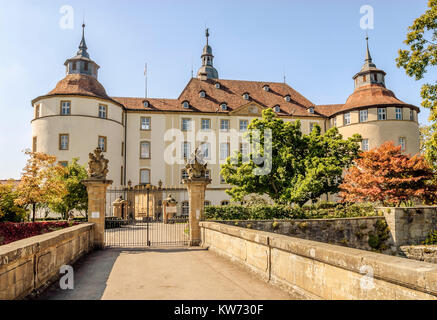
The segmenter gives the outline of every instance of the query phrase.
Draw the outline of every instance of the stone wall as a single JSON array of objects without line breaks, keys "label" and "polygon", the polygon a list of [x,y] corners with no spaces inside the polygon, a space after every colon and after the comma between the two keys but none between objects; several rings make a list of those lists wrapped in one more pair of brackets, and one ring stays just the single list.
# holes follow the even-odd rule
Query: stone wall
[{"label": "stone wall", "polygon": [[24,298],[33,292],[43,288],[51,282],[60,276],[60,266],[71,264],[84,254],[92,250],[93,240],[93,223],[86,223],[45,234],[25,239],[11,243],[7,245],[0,246],[0,300],[8,300]]},{"label": "stone wall", "polygon": [[344,247],[271,233],[228,225],[215,222],[201,222],[202,244],[210,250],[226,257],[246,267],[269,282],[275,283],[305,298],[321,299],[437,299],[437,265],[350,248]]},{"label": "stone wall", "polygon": [[364,250],[375,251],[390,254],[396,254],[396,247],[385,222],[384,217],[364,217],[360,218],[317,219],[293,220],[262,220],[216,221],[225,224],[290,236],[305,239],[350,247]]},{"label": "stone wall", "polygon": [[423,207],[399,208],[377,208],[378,212],[384,216],[389,227],[393,239],[397,246],[422,244],[422,243],[427,237],[430,231],[437,228],[437,206],[421,206]]},{"label": "stone wall", "polygon": [[401,253],[406,257],[410,259],[432,263],[436,263],[437,265],[437,245],[424,245],[418,246],[420,245],[416,246],[401,246],[400,249],[400,253]]}]

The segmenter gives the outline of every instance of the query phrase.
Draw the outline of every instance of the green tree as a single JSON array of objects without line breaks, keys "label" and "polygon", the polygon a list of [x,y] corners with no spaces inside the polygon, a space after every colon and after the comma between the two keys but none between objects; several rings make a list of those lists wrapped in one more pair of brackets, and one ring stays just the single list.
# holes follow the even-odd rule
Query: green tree
[{"label": "green tree", "polygon": [[59,175],[60,180],[64,182],[67,192],[63,197],[55,199],[49,204],[49,208],[55,212],[62,214],[63,219],[68,219],[69,214],[74,210],[87,212],[88,206],[88,196],[86,187],[82,184],[82,180],[87,179],[87,172],[85,167],[80,165],[75,157]]},{"label": "green tree", "polygon": [[[429,68],[437,65],[437,0],[428,0],[428,9],[425,13],[415,20],[408,30],[407,37],[404,43],[409,46],[409,50],[399,50],[399,55],[396,61],[398,67],[404,68],[408,76],[413,77],[417,80],[423,79]],[[432,123],[432,133],[426,143],[426,156],[433,166],[437,167],[437,97],[437,82],[434,76],[430,80],[435,82],[424,84],[421,89],[422,106],[431,110],[429,119]]]},{"label": "green tree", "polygon": [[[341,176],[344,169],[349,167],[360,152],[358,142],[362,139],[358,134],[344,141],[335,126],[322,135],[320,128],[317,124],[309,135],[302,134],[300,121],[286,122],[278,118],[271,109],[265,109],[262,114],[262,119],[254,119],[249,125],[245,140],[257,143],[262,147],[250,151],[249,155],[243,156],[240,151],[228,158],[226,163],[222,165],[221,174],[225,181],[234,186],[226,192],[232,196],[233,201],[242,201],[247,194],[266,194],[277,203],[303,205],[309,200],[314,200],[327,193],[337,193],[339,185],[342,181]],[[264,167],[272,169],[261,174],[256,171]],[[264,158],[262,162],[257,164],[254,160],[260,156]],[[272,143],[267,143],[269,135]],[[267,133],[271,130],[271,135]]]},{"label": "green tree", "polygon": [[0,184],[0,222],[8,221],[13,222],[20,222],[24,220],[28,212],[21,206],[15,204],[15,200],[18,198],[18,194],[15,188],[13,180],[11,180],[4,184]]}]

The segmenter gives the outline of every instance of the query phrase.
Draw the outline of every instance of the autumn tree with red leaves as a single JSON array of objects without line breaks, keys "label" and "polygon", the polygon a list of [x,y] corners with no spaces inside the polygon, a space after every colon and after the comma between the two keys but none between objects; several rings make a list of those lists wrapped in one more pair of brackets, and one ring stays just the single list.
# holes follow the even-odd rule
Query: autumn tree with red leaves
[{"label": "autumn tree with red leaves", "polygon": [[344,202],[378,202],[384,205],[391,206],[400,206],[402,203],[407,204],[412,201],[420,201],[428,204],[437,202],[437,187],[435,183],[435,176],[433,171],[428,164],[424,157],[418,154],[412,157],[401,152],[401,146],[396,146],[391,142],[386,142],[379,147],[366,152],[362,152],[359,157],[355,162],[355,166],[349,168],[346,172],[343,182],[340,186],[340,196]]}]

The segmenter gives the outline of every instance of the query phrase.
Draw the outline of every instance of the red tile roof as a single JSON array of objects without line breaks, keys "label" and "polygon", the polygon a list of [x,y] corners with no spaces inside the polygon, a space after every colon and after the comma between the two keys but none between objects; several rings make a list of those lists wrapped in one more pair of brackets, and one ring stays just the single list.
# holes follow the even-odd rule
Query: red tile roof
[{"label": "red tile roof", "polygon": [[[321,115],[315,114],[309,114],[308,108],[315,105],[314,104],[285,83],[230,80],[200,80],[193,77],[177,99],[154,99],[113,97],[113,99],[124,105],[128,110],[150,110],[169,111],[192,112],[211,112],[228,113],[249,102],[252,101],[264,107],[272,108],[278,105],[281,111],[279,114],[285,115],[306,116],[316,117]],[[181,106],[184,101],[188,101],[190,105],[190,109],[185,109]],[[146,99],[150,103],[150,108],[144,108],[143,103]],[[219,106],[223,103],[227,104],[227,110],[222,110]],[[250,97],[249,101],[243,98],[243,93],[248,93]],[[204,90],[206,94],[205,98],[200,97],[199,92]],[[287,94],[291,98],[290,102],[284,101]],[[269,87],[269,92],[263,89],[267,84]],[[220,84],[220,88],[215,87],[216,82]]]}]

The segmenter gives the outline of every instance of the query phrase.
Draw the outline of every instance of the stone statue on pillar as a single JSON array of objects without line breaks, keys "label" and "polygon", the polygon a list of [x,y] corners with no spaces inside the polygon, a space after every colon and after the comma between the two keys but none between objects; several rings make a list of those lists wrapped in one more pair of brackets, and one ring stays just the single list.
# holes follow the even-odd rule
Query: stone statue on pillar
[{"label": "stone statue on pillar", "polygon": [[96,148],[93,153],[89,153],[88,169],[87,170],[88,174],[88,178],[91,179],[106,180],[106,178],[108,171],[108,164],[109,160],[104,158],[102,151],[100,148]]}]

